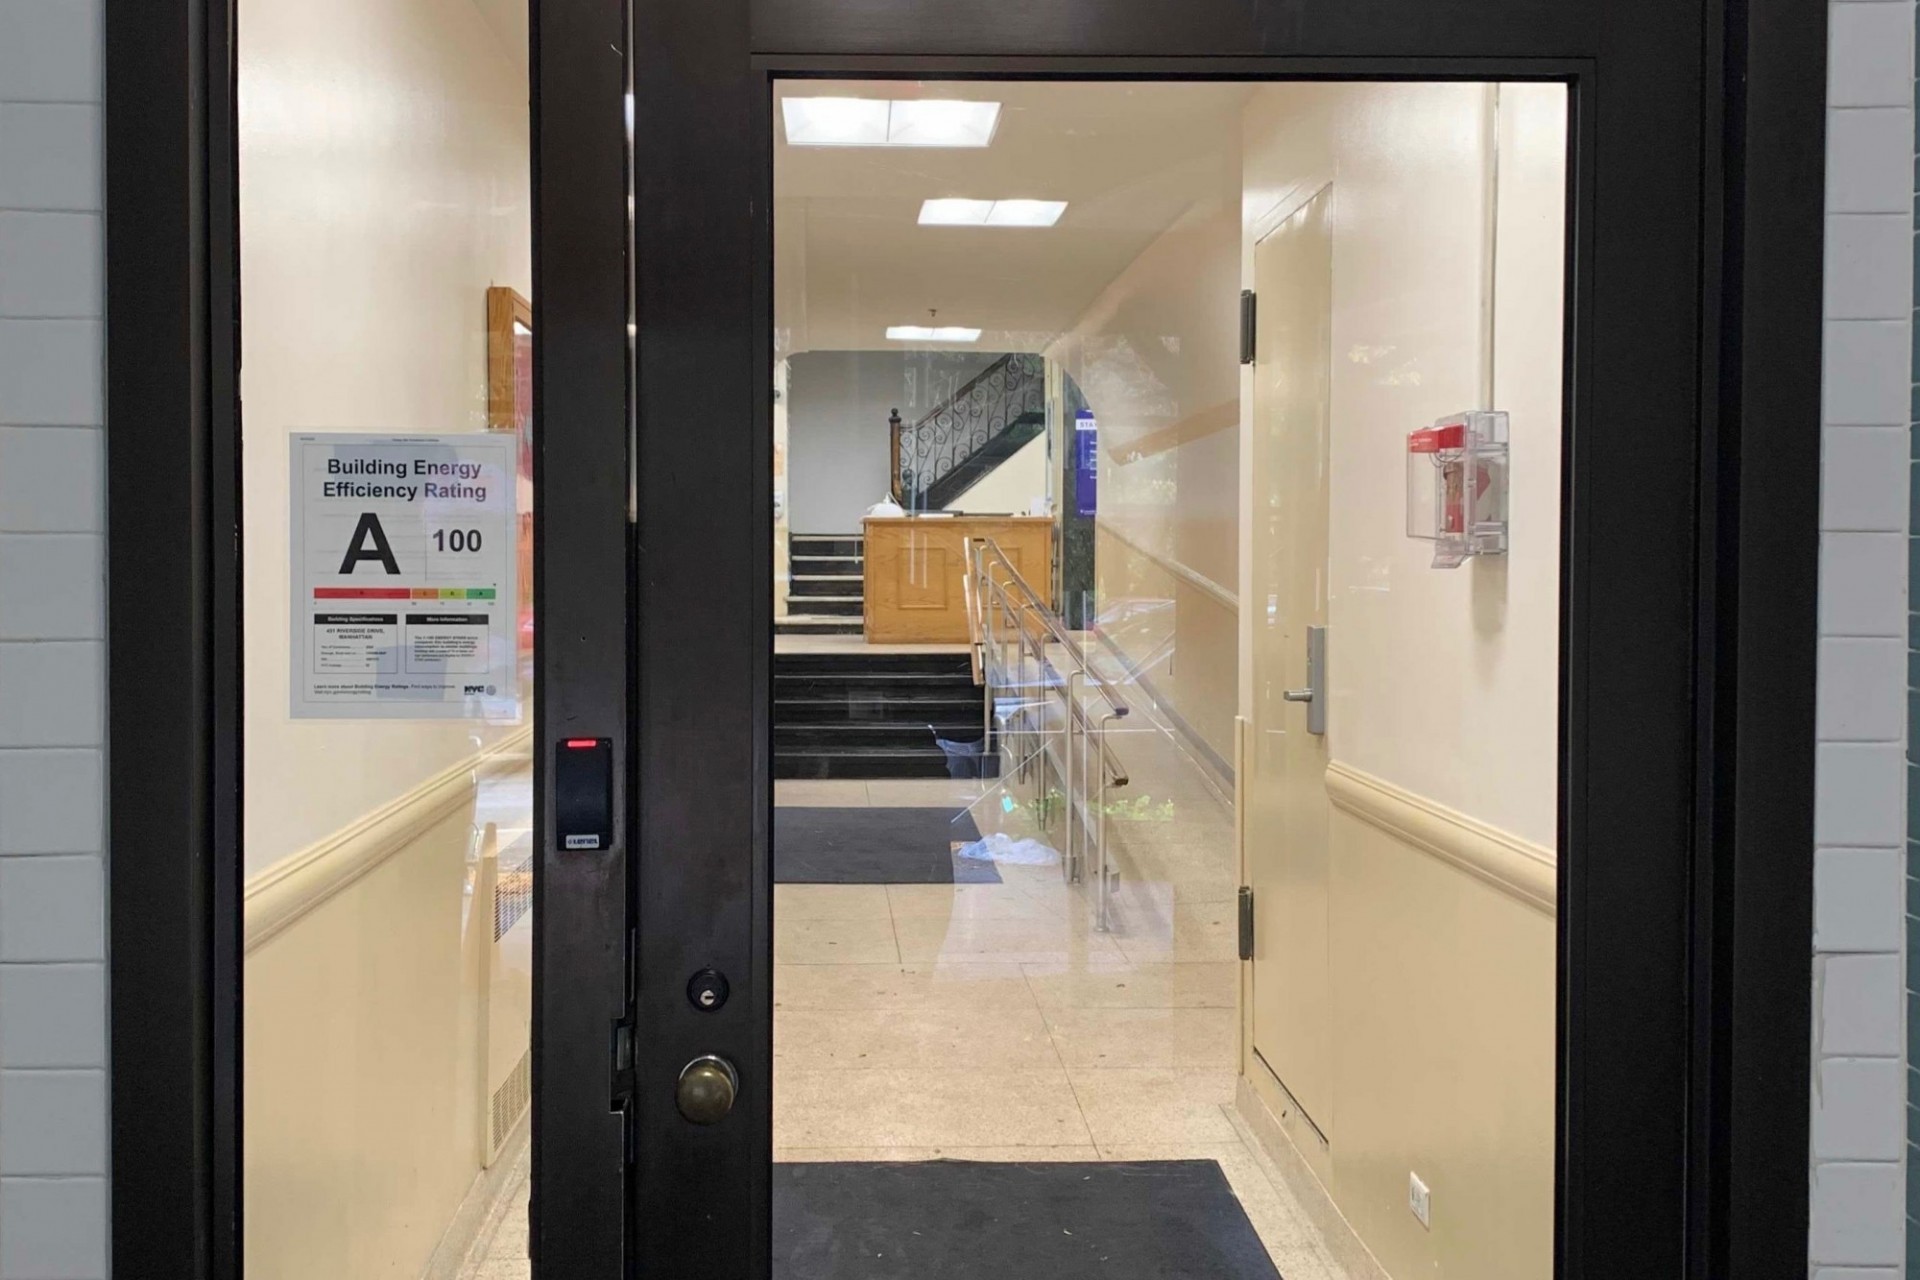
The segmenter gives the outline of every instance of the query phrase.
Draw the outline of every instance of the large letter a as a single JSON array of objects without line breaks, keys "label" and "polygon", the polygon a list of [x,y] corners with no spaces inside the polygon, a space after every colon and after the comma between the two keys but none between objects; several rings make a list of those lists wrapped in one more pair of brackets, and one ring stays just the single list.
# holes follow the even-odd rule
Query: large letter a
[{"label": "large letter a", "polygon": [[389,574],[398,576],[401,572],[376,514],[368,512],[361,515],[338,573],[345,575],[351,574],[360,560],[378,560]]}]

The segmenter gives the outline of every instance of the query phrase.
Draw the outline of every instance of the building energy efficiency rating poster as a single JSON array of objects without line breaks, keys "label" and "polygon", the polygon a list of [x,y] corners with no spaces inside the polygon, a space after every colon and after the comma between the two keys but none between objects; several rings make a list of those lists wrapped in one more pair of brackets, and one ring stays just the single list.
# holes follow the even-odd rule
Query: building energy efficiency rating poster
[{"label": "building energy efficiency rating poster", "polygon": [[516,437],[494,433],[414,435],[296,434],[291,439],[291,715],[296,718],[474,718],[516,720],[520,711],[517,617]]}]

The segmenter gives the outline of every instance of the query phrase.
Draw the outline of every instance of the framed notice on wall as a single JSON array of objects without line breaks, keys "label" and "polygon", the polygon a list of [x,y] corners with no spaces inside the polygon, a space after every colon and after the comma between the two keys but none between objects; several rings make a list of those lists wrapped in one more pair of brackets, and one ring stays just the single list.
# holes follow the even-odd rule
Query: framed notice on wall
[{"label": "framed notice on wall", "polygon": [[290,699],[294,718],[456,719],[519,720],[521,683],[518,636],[519,571],[515,441],[512,437],[477,432],[445,435],[297,434],[291,438]]},{"label": "framed notice on wall", "polygon": [[519,596],[517,622],[520,652],[530,667],[533,644],[533,316],[530,302],[510,287],[495,286],[487,290],[488,430],[514,436],[517,442],[516,507]]}]

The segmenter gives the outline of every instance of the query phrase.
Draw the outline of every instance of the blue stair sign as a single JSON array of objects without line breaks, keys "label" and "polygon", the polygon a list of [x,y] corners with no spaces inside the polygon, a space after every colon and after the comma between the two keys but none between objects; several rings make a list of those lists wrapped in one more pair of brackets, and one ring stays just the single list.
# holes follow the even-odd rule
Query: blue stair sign
[{"label": "blue stair sign", "polygon": [[1076,415],[1074,452],[1076,509],[1079,516],[1094,516],[1097,511],[1097,478],[1098,464],[1097,421],[1091,410],[1082,408]]}]

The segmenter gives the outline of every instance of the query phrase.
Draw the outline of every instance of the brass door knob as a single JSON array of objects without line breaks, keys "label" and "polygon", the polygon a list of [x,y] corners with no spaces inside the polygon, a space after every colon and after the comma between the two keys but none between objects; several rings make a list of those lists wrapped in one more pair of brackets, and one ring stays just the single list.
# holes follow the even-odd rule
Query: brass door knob
[{"label": "brass door knob", "polygon": [[738,1075],[732,1065],[724,1059],[713,1055],[703,1055],[688,1063],[679,1075],[676,1091],[676,1104],[681,1114],[691,1122],[705,1126],[717,1123],[730,1112],[738,1092]]}]

